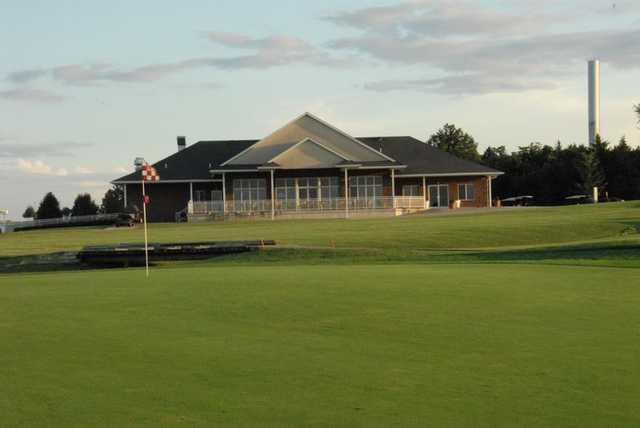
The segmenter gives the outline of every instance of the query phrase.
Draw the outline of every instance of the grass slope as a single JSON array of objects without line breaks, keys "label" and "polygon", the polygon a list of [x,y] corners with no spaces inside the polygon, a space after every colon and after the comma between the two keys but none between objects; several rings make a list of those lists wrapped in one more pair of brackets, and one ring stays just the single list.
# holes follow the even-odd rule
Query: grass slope
[{"label": "grass slope", "polygon": [[163,269],[149,281],[141,281],[141,270],[0,276],[0,412],[4,426],[110,426],[211,425],[230,426],[637,426],[639,422],[640,370],[638,269],[516,265],[467,265],[452,270],[450,265],[414,266],[335,266]]},{"label": "grass slope", "polygon": [[[628,236],[637,237],[640,226],[640,202],[531,209],[448,216],[426,216],[420,215],[397,218],[338,220],[239,221],[234,222],[181,225],[161,224],[151,226],[151,240],[161,242],[242,239],[273,239],[283,245],[350,248],[421,249],[466,249],[537,246],[617,238]],[[74,228],[22,232],[0,235],[0,257],[77,250],[84,245],[142,241],[142,233],[139,228],[133,229]]]}]

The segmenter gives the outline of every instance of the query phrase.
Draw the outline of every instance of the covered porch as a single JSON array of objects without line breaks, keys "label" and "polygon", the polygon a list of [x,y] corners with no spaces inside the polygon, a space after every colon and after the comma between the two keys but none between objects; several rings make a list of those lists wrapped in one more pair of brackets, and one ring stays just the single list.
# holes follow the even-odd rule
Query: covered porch
[{"label": "covered porch", "polygon": [[395,215],[427,209],[429,204],[423,194],[409,195],[396,195],[396,186],[395,169],[366,169],[344,168],[340,170],[279,170],[272,168],[258,172],[250,171],[220,172],[220,187],[219,192],[212,191],[210,200],[190,199],[186,211],[191,219],[206,217],[218,218],[235,217],[293,217],[322,216],[345,217],[367,215]]}]

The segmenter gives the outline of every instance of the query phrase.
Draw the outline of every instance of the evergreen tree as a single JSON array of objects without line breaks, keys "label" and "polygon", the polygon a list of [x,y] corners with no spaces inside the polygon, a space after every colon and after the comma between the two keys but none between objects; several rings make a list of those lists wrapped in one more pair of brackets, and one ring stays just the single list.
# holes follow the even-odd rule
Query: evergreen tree
[{"label": "evergreen tree", "polygon": [[452,124],[446,124],[428,139],[427,144],[448,152],[460,158],[476,161],[480,161],[480,156],[478,152],[478,146],[473,137],[461,129]]},{"label": "evergreen tree", "polygon": [[602,187],[605,183],[605,176],[597,156],[595,150],[586,150],[582,155],[580,160],[579,169],[580,180],[577,184],[577,189],[587,195],[591,195],[594,187]]},{"label": "evergreen tree", "polygon": [[118,186],[115,186],[111,189],[107,190],[102,200],[101,208],[101,212],[106,213],[119,213],[124,212],[124,193],[122,188]]},{"label": "evergreen tree", "polygon": [[40,204],[36,214],[36,219],[45,219],[60,218],[62,215],[59,202],[52,192],[48,192],[44,197]]},{"label": "evergreen tree", "polygon": [[79,194],[76,198],[72,210],[72,215],[75,216],[96,215],[98,211],[98,207],[92,199],[90,194],[85,193],[83,194]]},{"label": "evergreen tree", "polygon": [[35,218],[36,214],[34,209],[30,204],[25,210],[23,214],[22,215],[23,218]]}]

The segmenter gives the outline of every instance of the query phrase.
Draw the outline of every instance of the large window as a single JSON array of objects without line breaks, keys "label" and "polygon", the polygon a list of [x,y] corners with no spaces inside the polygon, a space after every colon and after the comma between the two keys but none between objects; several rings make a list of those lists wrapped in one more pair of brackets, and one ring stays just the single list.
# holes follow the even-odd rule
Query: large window
[{"label": "large window", "polygon": [[[293,209],[297,207],[308,208],[319,206],[317,202],[333,200],[339,197],[339,181],[338,177],[311,177],[309,178],[277,178],[275,181],[275,191],[278,205],[287,209]],[[322,206],[327,205],[323,203]]]},{"label": "large window", "polygon": [[238,202],[265,200],[266,198],[266,179],[235,179],[233,182],[234,200]]},{"label": "large window", "polygon": [[409,197],[413,197],[422,196],[422,191],[421,186],[417,185],[404,185],[402,188],[402,196]]},{"label": "large window", "polygon": [[350,197],[357,199],[374,199],[382,197],[383,193],[382,178],[381,176],[358,176],[354,177],[349,177],[349,181]]},{"label": "large window", "polygon": [[475,197],[475,193],[474,184],[470,183],[466,183],[462,184],[458,184],[458,196],[460,200],[473,200]]}]

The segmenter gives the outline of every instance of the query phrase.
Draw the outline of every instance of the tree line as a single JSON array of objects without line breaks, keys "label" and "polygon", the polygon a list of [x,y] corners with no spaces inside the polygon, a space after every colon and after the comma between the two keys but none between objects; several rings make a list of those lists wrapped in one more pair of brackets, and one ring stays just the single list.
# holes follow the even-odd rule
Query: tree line
[{"label": "tree line", "polygon": [[59,201],[55,195],[51,192],[46,193],[36,210],[33,206],[28,206],[23,213],[23,218],[44,219],[51,219],[72,216],[78,216],[95,215],[101,213],[106,214],[123,212],[124,208],[124,194],[121,188],[115,186],[111,189],[107,190],[102,199],[100,206],[94,201],[90,194],[86,193],[78,194],[74,201],[72,208],[67,207],[61,208]]},{"label": "tree line", "polygon": [[[472,136],[454,125],[447,124],[428,139],[427,144],[440,148],[462,158],[477,162],[504,172],[504,174],[493,181],[493,195],[501,199],[509,197],[529,195],[534,197],[537,203],[562,203],[568,196],[579,195],[591,196],[593,187],[598,187],[601,200],[640,199],[640,147],[633,148],[628,145],[624,136],[615,145],[596,137],[596,143],[592,146],[572,144],[565,146],[559,141],[554,146],[537,143],[532,143],[509,153],[504,146],[487,148],[481,155],[478,151],[478,145]],[[640,117],[640,105],[634,108]]]}]

